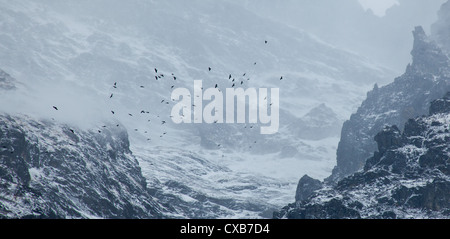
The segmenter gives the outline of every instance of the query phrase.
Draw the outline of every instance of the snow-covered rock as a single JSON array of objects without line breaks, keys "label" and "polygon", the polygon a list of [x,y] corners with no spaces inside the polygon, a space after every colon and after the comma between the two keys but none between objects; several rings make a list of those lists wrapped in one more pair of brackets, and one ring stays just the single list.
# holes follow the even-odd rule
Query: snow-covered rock
[{"label": "snow-covered rock", "polygon": [[42,121],[25,116],[11,116],[3,114],[0,117],[0,218],[151,218],[162,217],[160,205],[150,196],[147,186],[146,180],[142,175],[138,162],[129,149],[128,133],[122,126],[109,125],[100,132],[94,131],[84,131],[54,122],[46,120]]},{"label": "snow-covered rock", "polygon": [[402,133],[395,127],[386,127],[374,137],[378,144],[378,149],[372,157],[368,159],[363,170],[341,180],[334,186],[326,186],[312,194],[307,200],[299,201],[286,207],[281,211],[274,214],[276,218],[411,218],[450,218],[450,113],[448,105],[450,101],[450,91],[444,98],[431,102],[431,108],[438,109],[433,111],[432,115],[409,120],[406,124]]},{"label": "snow-covered rock", "polygon": [[344,123],[340,140],[337,152],[337,165],[328,179],[329,182],[337,181],[363,168],[365,161],[376,148],[376,143],[372,138],[386,125],[396,125],[401,128],[406,123],[408,119],[422,115],[426,115],[429,111],[430,102],[443,96],[446,92],[450,90],[450,68],[448,56],[434,41],[430,40],[421,27],[416,27],[414,34],[414,48],[411,53],[414,61],[407,68],[405,74],[398,78],[392,83],[381,88],[375,87],[372,91],[367,94],[367,98],[362,104],[356,113],[352,115],[350,119]]}]

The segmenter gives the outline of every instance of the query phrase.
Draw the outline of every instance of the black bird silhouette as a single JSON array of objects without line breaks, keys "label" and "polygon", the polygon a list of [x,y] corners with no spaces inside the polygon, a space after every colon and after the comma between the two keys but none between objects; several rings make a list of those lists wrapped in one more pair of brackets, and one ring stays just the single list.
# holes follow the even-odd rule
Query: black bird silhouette
[{"label": "black bird silhouette", "polygon": [[113,87],[116,88],[117,88],[117,82],[115,82]]},{"label": "black bird silhouette", "polygon": [[155,76],[155,79],[158,80],[158,76]]},{"label": "black bird silhouette", "polygon": [[207,69],[210,71],[213,69],[210,67]]},{"label": "black bird silhouette", "polygon": [[257,62],[255,62],[254,65],[257,65]]},{"label": "black bird silhouette", "polygon": [[130,114],[128,115],[132,117],[134,115]]},{"label": "black bird silhouette", "polygon": [[166,124],[166,121],[162,121],[162,125]]},{"label": "black bird silhouette", "polygon": [[140,88],[146,88],[144,86],[140,86]]},{"label": "black bird silhouette", "polygon": [[244,81],[241,81],[241,85],[243,85]]},{"label": "black bird silhouette", "polygon": [[266,40],[265,43],[266,44],[269,42]]},{"label": "black bird silhouette", "polygon": [[173,79],[176,80],[177,80],[177,77],[174,76]]},{"label": "black bird silhouette", "polygon": [[283,76],[282,77],[281,75],[280,80],[283,80]]},{"label": "black bird silhouette", "polygon": [[244,78],[246,75],[246,73],[244,73],[243,76]]},{"label": "black bird silhouette", "polygon": [[231,73],[229,76],[229,79],[233,78],[232,77]]},{"label": "black bird silhouette", "polygon": [[58,111],[58,108],[55,106],[53,106],[54,109]]},{"label": "black bird silhouette", "polygon": [[235,82],[235,79],[233,78],[232,82]]},{"label": "black bird silhouette", "polygon": [[111,99],[113,96],[113,94],[111,94],[110,97]]},{"label": "black bird silhouette", "polygon": [[164,103],[165,100],[162,100],[161,103]]},{"label": "black bird silhouette", "polygon": [[71,132],[72,133],[74,134],[74,130],[73,129],[69,129]]},{"label": "black bird silhouette", "polygon": [[218,88],[218,84],[215,84],[215,88]]},{"label": "black bird silhouette", "polygon": [[113,111],[110,112],[114,115],[116,113]]},{"label": "black bird silhouette", "polygon": [[158,69],[157,68],[154,69],[156,74],[157,72],[158,74]]},{"label": "black bird silhouette", "polygon": [[234,84],[231,86],[234,87],[236,85]]},{"label": "black bird silhouette", "polygon": [[172,90],[174,87],[174,85],[172,85],[171,88]]},{"label": "black bird silhouette", "polygon": [[143,110],[139,113],[144,114],[146,112]]}]

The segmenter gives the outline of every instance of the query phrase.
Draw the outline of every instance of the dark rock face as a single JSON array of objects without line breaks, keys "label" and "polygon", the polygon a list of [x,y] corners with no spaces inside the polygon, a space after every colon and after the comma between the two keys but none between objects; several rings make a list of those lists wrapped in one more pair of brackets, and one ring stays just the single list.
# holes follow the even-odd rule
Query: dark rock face
[{"label": "dark rock face", "polygon": [[274,213],[275,218],[395,218],[450,218],[450,110],[447,106],[450,102],[448,95],[442,99],[433,101],[429,107],[433,109],[434,114],[409,120],[405,126],[402,134],[395,126],[385,128],[379,133],[375,137],[379,149],[366,163],[363,170],[341,180],[335,185],[327,185],[317,191],[306,200],[299,201],[284,208],[279,212]]},{"label": "dark rock face", "polygon": [[448,112],[450,109],[450,105],[448,100],[450,99],[450,93],[447,93],[445,97],[443,99],[439,99],[432,102],[430,109],[430,113],[431,115],[435,114]]},{"label": "dark rock face", "polygon": [[307,175],[304,175],[300,180],[298,184],[295,197],[296,201],[303,201],[307,199],[316,191],[322,188],[323,186],[321,182],[321,181],[312,178]]},{"label": "dark rock face", "polygon": [[2,70],[0,68],[0,89],[11,90],[15,88],[14,82],[15,80],[8,74]]},{"label": "dark rock face", "polygon": [[421,27],[417,27],[414,32],[414,48],[411,53],[413,57],[413,63],[407,67],[406,73],[397,79],[392,83],[381,88],[375,87],[373,91],[369,92],[366,99],[358,110],[343,126],[340,141],[337,152],[337,165],[333,171],[332,175],[325,181],[334,183],[347,176],[360,170],[364,167],[366,158],[369,158],[371,153],[377,149],[377,145],[373,138],[386,125],[396,125],[400,128],[403,128],[408,119],[428,114],[429,110],[430,102],[443,96],[446,92],[450,90],[450,71],[448,55],[435,43],[428,38]]},{"label": "dark rock face", "polygon": [[123,128],[104,129],[102,133],[74,130],[74,133],[66,126],[44,121],[35,121],[24,116],[18,117],[0,115],[0,216],[6,218],[151,218],[160,217],[160,210],[158,205],[154,202],[147,189],[146,181],[136,160],[129,149],[128,135]]}]

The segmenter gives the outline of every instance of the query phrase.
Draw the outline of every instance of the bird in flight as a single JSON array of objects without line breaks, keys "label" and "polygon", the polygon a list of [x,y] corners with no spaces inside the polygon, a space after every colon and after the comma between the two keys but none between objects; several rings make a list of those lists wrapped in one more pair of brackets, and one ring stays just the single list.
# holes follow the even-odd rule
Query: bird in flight
[{"label": "bird in flight", "polygon": [[210,67],[207,69],[210,71],[213,69]]},{"label": "bird in flight", "polygon": [[155,73],[158,73],[158,69],[156,68],[154,69]]},{"label": "bird in flight", "polygon": [[269,41],[265,40],[265,44],[269,43],[267,42]]},{"label": "bird in flight", "polygon": [[58,111],[58,108],[55,106],[53,106],[54,109]]},{"label": "bird in flight", "polygon": [[111,99],[113,96],[113,94],[111,94],[110,97]]}]

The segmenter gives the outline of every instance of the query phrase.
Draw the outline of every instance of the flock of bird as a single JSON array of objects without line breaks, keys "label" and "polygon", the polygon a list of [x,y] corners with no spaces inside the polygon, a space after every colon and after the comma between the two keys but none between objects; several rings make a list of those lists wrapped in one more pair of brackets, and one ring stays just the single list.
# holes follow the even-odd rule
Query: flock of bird
[{"label": "flock of bird", "polygon": [[[242,76],[237,79],[230,73],[227,79],[231,81],[231,87],[233,88],[239,85],[244,85],[245,79],[250,82],[250,78],[247,77],[247,73],[243,73]],[[159,68],[154,68],[155,77],[154,75],[156,81],[164,80],[167,77],[157,69]],[[177,82],[177,77],[173,72],[171,75],[172,81]],[[159,103],[168,105],[171,103],[164,99]],[[96,131],[100,134],[102,133],[102,129],[107,128],[107,126],[103,126]],[[141,110],[139,114],[150,114],[150,112],[145,110]],[[115,81],[112,87],[114,89],[118,89],[118,83]],[[208,73],[213,71],[213,67],[208,67],[207,69]],[[167,121],[161,119],[161,125],[166,125]],[[110,99],[114,98],[114,93],[110,93],[109,98]],[[53,106],[53,110],[59,111],[59,108],[57,106]],[[168,134],[165,132],[159,136],[161,138]],[[116,115],[116,111],[111,110],[111,115]],[[75,134],[75,132],[72,128],[68,130],[73,134]],[[246,124],[245,128],[253,129],[253,125],[248,127]],[[128,116],[133,117],[135,116],[131,113],[128,113]],[[171,85],[171,89],[175,89],[175,84]],[[215,84],[214,88],[219,88],[219,84]],[[140,88],[144,89],[146,87],[141,84]],[[283,76],[281,76],[279,81],[283,80]],[[115,127],[121,127],[118,123]],[[146,134],[148,134],[148,131],[142,131]],[[151,138],[147,138],[147,141],[151,141]],[[257,65],[257,62],[254,62],[253,65]],[[217,147],[222,147],[219,143]],[[267,40],[263,43],[268,44]],[[133,131],[139,131],[137,128]],[[160,118],[159,114],[156,118]],[[149,119],[148,122],[152,122]],[[252,146],[248,147],[252,149]],[[256,144],[256,140],[254,143]],[[195,105],[192,106],[195,107]]]}]

